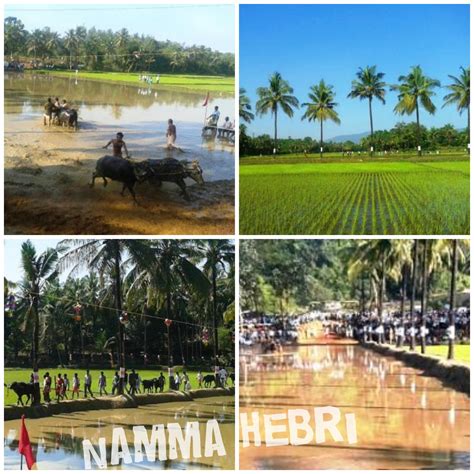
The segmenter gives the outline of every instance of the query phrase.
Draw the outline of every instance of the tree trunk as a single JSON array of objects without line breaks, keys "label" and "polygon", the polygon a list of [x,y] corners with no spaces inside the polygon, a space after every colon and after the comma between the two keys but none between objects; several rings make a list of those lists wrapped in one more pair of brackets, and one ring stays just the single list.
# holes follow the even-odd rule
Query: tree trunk
[{"label": "tree trunk", "polygon": [[362,276],[361,287],[361,313],[365,313],[365,281],[364,276]]},{"label": "tree trunk", "polygon": [[215,366],[214,371],[216,375],[216,384],[218,384],[217,379],[217,373],[219,364],[218,355],[219,357],[218,346],[218,339],[217,316],[217,285],[216,264],[213,264],[212,269],[212,300],[213,316],[214,338],[214,362]]},{"label": "tree trunk", "polygon": [[370,123],[370,127],[371,141],[370,139],[371,145],[370,156],[373,156],[374,150],[373,128],[373,124],[372,107],[372,97],[369,97],[369,109]]},{"label": "tree trunk", "polygon": [[[382,258],[382,270],[380,286],[379,290],[378,313],[378,320],[379,324],[383,326],[383,305],[385,290],[385,273],[386,259],[385,254]],[[384,343],[384,333],[380,333],[378,337],[378,343]]]},{"label": "tree trunk", "polygon": [[274,111],[274,148],[273,155],[275,155],[277,151],[277,116],[278,108],[276,107]]},{"label": "tree trunk", "polygon": [[32,305],[34,316],[32,344],[32,364],[34,381],[33,392],[33,397],[32,404],[37,405],[41,403],[40,387],[38,371],[39,371],[38,363],[39,341],[39,289],[38,285],[34,285],[32,289],[33,290]]},{"label": "tree trunk", "polygon": [[450,297],[450,317],[449,340],[448,355],[448,359],[454,359],[455,330],[455,300],[456,286],[457,264],[457,240],[453,238],[452,251],[452,263],[451,274]]},{"label": "tree trunk", "polygon": [[323,156],[323,121],[321,118],[320,123],[320,157],[322,160]]},{"label": "tree trunk", "polygon": [[415,328],[414,311],[415,300],[416,290],[416,278],[417,270],[418,248],[418,240],[415,238],[414,249],[413,269],[412,276],[412,289],[410,305],[410,324],[412,332],[410,336],[410,350],[415,350],[415,336],[414,332]]},{"label": "tree trunk", "polygon": [[428,242],[426,238],[423,243],[423,249],[422,272],[422,284],[421,307],[421,319],[422,317],[421,326],[421,352],[424,354],[426,351],[426,340],[425,336],[426,324],[426,302],[427,280],[426,270],[427,262],[427,244]]},{"label": "tree trunk", "polygon": [[[400,311],[401,313],[401,323],[404,330],[405,330],[404,319],[405,306],[406,292],[407,272],[407,268],[405,263],[402,269],[402,284],[401,305]],[[403,339],[404,338],[401,337],[397,338],[397,347],[401,347],[403,344]]]},{"label": "tree trunk", "polygon": [[119,327],[119,342],[118,340],[119,354],[120,380],[118,389],[118,393],[123,395],[125,387],[124,379],[123,375],[125,367],[124,325],[121,321],[122,311],[121,279],[120,264],[120,251],[119,242],[115,240],[114,243],[114,258],[115,298],[115,302]]},{"label": "tree trunk", "polygon": [[[173,363],[171,357],[171,347],[170,328],[171,327],[167,326],[168,351],[168,366],[169,388],[174,390],[174,381],[172,373],[172,369]],[[169,276],[168,274],[166,301],[166,310],[167,318],[171,321],[171,293],[169,287]]]},{"label": "tree trunk", "polygon": [[416,111],[417,131],[417,138],[418,152],[418,156],[421,156],[421,132],[420,125],[419,112],[418,99],[416,99]]}]

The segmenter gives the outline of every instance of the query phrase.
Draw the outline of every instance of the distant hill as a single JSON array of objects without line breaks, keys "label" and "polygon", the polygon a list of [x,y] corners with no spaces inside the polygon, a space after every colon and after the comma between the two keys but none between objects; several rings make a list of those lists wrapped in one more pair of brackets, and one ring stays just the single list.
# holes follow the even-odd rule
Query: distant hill
[{"label": "distant hill", "polygon": [[364,132],[355,134],[340,135],[336,136],[329,139],[329,141],[336,143],[342,143],[347,141],[351,141],[357,144],[358,144],[361,139],[369,135],[371,133],[369,132]]}]

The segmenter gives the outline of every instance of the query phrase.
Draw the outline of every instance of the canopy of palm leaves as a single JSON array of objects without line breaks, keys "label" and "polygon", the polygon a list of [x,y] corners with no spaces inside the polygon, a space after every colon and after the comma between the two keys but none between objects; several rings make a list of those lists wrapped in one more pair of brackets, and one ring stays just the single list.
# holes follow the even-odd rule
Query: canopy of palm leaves
[{"label": "canopy of palm leaves", "polygon": [[385,104],[385,88],[387,84],[383,81],[384,73],[376,71],[376,66],[368,66],[364,68],[360,68],[356,75],[357,79],[352,82],[352,87],[351,91],[348,95],[349,98],[359,98],[360,100],[376,98]]},{"label": "canopy of palm leaves", "polygon": [[258,87],[257,92],[259,98],[256,104],[256,108],[257,114],[262,115],[270,112],[275,115],[280,107],[285,114],[292,118],[294,112],[293,108],[299,108],[299,102],[296,97],[293,96],[293,89],[286,80],[283,79],[280,73],[276,72],[269,78],[269,83],[268,87]]},{"label": "canopy of palm leaves", "polygon": [[323,121],[330,120],[339,125],[340,120],[335,108],[338,105],[335,101],[335,94],[333,86],[326,84],[324,80],[322,80],[316,85],[311,86],[309,96],[310,102],[301,104],[307,109],[302,117],[302,120],[306,119],[309,121]]},{"label": "canopy of palm leaves", "polygon": [[252,109],[249,98],[246,95],[246,91],[244,88],[240,88],[239,93],[239,117],[246,122],[249,123],[254,119],[254,115],[251,111]]},{"label": "canopy of palm leaves", "polygon": [[445,87],[452,91],[443,98],[444,102],[443,106],[455,104],[460,113],[469,108],[470,100],[470,67],[465,68],[461,67],[461,73],[458,77],[451,75],[448,76],[453,82],[449,85]]},{"label": "canopy of palm leaves", "polygon": [[410,115],[421,105],[429,114],[435,114],[436,108],[431,98],[435,95],[434,89],[441,86],[439,81],[425,76],[420,66],[414,66],[408,75],[403,75],[398,78],[400,84],[392,86],[392,90],[398,91],[398,102],[394,109],[395,112],[402,115]]}]

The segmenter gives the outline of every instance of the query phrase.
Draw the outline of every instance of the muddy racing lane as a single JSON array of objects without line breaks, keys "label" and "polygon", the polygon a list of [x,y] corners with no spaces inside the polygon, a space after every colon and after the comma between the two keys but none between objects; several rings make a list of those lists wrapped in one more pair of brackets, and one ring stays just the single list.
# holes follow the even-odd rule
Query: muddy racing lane
[{"label": "muddy racing lane", "polygon": [[240,468],[245,469],[469,469],[470,413],[469,396],[443,386],[439,380],[421,375],[422,371],[408,367],[399,361],[385,357],[356,345],[329,344],[290,348],[287,355],[275,355],[257,358],[253,352],[246,356],[247,364],[241,364],[240,411],[246,414],[257,410],[261,415],[282,413],[295,408],[311,410],[316,407],[334,406],[344,414],[354,412],[357,425],[357,443],[349,444],[345,436],[343,442],[336,442],[330,437],[325,443],[296,446],[255,447],[253,442],[246,448],[240,447]]},{"label": "muddy racing lane", "polygon": [[[47,470],[70,469],[84,469],[84,462],[82,441],[87,438],[94,445],[104,436],[107,442],[106,449],[110,459],[112,432],[115,427],[124,428],[133,459],[133,426],[143,426],[150,429],[153,424],[179,423],[183,427],[189,422],[198,421],[202,440],[205,440],[205,427],[208,420],[217,420],[227,456],[218,456],[182,459],[169,460],[149,462],[146,457],[140,462],[117,466],[109,466],[109,468],[124,469],[234,469],[234,439],[235,435],[234,406],[234,397],[223,396],[202,399],[190,402],[173,402],[142,406],[137,408],[98,410],[63,414],[41,419],[31,419],[27,420],[30,439],[36,454],[38,469]],[[20,458],[18,454],[19,420],[5,421],[5,469],[20,469]],[[97,469],[96,465],[92,464],[92,469]]]},{"label": "muddy racing lane", "polygon": [[[5,225],[7,234],[228,234],[233,233],[234,199],[234,157],[233,148],[220,141],[203,141],[201,137],[202,119],[201,94],[164,89],[159,94],[135,87],[89,81],[16,74],[5,74]],[[183,200],[178,187],[172,183],[164,183],[161,187],[148,183],[138,184],[135,189],[140,206],[136,206],[128,192],[121,196],[122,183],[110,182],[106,188],[99,185],[92,189],[88,185],[97,160],[106,153],[101,148],[121,130],[132,158],[138,160],[172,157],[181,160],[198,160],[203,170],[204,186],[195,185],[191,179],[186,180],[190,201]],[[58,126],[44,127],[42,123],[42,106],[49,95],[65,97],[79,109],[79,130],[75,132]],[[186,153],[165,150],[166,140],[166,120],[172,116],[178,127],[178,144]],[[221,109],[233,111],[234,104],[231,95],[214,98]]]}]

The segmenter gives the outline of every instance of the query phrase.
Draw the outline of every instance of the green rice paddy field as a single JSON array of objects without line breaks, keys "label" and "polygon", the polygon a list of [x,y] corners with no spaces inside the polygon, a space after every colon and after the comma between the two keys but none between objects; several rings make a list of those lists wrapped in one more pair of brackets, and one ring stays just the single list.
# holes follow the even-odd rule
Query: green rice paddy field
[{"label": "green rice paddy field", "polygon": [[455,161],[440,158],[435,161],[409,161],[342,163],[247,164],[240,163],[240,232],[247,235],[258,234],[376,235],[387,234],[469,234],[469,160]]}]

